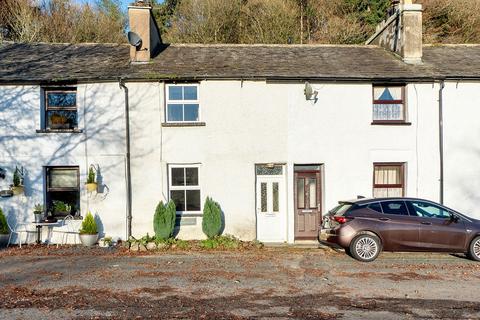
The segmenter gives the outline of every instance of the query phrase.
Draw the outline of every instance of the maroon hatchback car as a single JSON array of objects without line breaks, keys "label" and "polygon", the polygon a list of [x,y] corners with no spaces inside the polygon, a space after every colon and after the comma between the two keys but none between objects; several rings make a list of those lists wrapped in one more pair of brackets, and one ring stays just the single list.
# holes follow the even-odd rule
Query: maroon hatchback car
[{"label": "maroon hatchback car", "polygon": [[320,239],[343,247],[348,254],[360,261],[369,262],[375,260],[382,250],[387,251],[405,252],[409,251],[428,252],[464,253],[473,260],[480,261],[480,221],[431,201],[412,198],[380,198],[375,199],[363,199],[341,202],[324,217]]}]

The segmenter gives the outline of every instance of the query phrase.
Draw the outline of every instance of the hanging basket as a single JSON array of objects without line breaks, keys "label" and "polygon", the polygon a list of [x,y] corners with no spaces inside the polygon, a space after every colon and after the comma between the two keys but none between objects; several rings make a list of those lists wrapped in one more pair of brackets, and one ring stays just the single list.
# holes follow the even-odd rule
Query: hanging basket
[{"label": "hanging basket", "polygon": [[97,183],[88,183],[84,184],[86,185],[87,192],[91,193],[97,191]]},{"label": "hanging basket", "polygon": [[12,186],[11,189],[13,193],[13,195],[20,195],[24,193],[24,186]]}]

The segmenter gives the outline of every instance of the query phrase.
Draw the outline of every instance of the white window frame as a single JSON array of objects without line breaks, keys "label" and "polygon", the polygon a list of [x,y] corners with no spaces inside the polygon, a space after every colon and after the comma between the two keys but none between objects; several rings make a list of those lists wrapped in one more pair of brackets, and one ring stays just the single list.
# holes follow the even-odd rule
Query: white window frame
[{"label": "white window frame", "polygon": [[[200,85],[197,83],[179,83],[177,84],[166,84],[165,101],[166,101],[165,106],[165,123],[196,123],[201,122],[201,116],[200,93]],[[180,121],[168,120],[168,104],[198,104],[198,119],[195,121],[186,121],[184,120]],[[180,86],[193,86],[197,88],[197,100],[169,100],[169,91],[170,87],[177,87]],[[184,108],[183,110],[183,119],[184,117]]]},{"label": "white window frame", "polygon": [[[200,184],[201,182],[201,168],[200,164],[168,164],[168,199],[171,200],[170,192],[172,191],[179,190],[183,191],[190,190],[200,190],[200,211],[176,211],[177,215],[202,214],[203,212],[202,193]],[[198,172],[198,186],[172,186],[172,168],[197,168]],[[185,200],[186,202],[186,197]]]}]

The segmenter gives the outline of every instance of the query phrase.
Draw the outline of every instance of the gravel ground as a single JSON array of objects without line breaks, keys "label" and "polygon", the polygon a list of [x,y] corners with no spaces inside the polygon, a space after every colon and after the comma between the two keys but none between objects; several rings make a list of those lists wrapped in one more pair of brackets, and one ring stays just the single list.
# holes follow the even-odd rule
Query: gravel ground
[{"label": "gravel ground", "polygon": [[20,249],[16,248],[0,251],[0,319],[191,319],[360,319],[480,319],[480,264],[468,260],[463,257],[444,254],[400,254],[384,253],[374,262],[368,264],[357,262],[343,253],[327,249],[287,248],[283,247],[224,252],[180,251],[159,252],[145,255],[129,253],[120,249],[110,249],[71,247],[64,248],[28,247]]}]

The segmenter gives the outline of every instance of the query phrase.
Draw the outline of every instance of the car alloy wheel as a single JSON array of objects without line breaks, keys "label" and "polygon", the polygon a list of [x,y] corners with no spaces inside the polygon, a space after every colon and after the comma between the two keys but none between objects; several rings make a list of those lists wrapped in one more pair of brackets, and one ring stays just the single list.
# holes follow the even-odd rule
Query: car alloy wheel
[{"label": "car alloy wheel", "polygon": [[351,244],[349,250],[352,256],[359,261],[368,262],[375,260],[379,254],[381,250],[380,240],[376,236],[369,234],[361,234],[354,239]]},{"label": "car alloy wheel", "polygon": [[469,257],[474,260],[479,261],[480,261],[480,236],[475,238],[474,238],[471,243],[469,249]]}]

